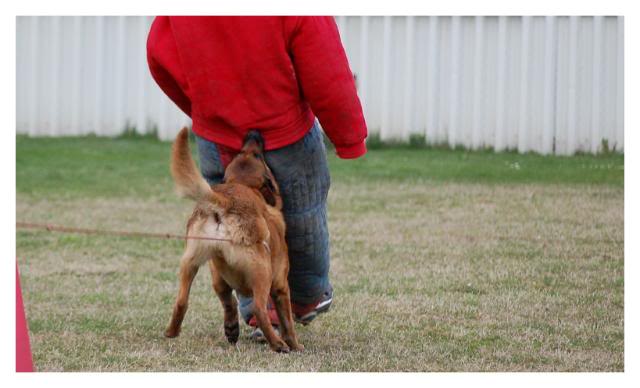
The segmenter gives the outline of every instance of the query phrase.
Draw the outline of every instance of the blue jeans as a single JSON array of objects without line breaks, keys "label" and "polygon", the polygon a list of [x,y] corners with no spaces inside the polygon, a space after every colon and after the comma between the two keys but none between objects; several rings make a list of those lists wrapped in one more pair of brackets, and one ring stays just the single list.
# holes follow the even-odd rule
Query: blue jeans
[{"label": "blue jeans", "polygon": [[[288,277],[292,302],[299,304],[308,304],[318,301],[325,292],[332,290],[328,275],[330,258],[326,200],[330,184],[330,178],[322,134],[316,122],[303,139],[282,148],[265,152],[265,160],[272,171],[280,188],[283,204],[283,213],[286,225],[286,240],[289,250],[290,268]],[[220,183],[224,175],[224,170],[215,144],[196,135],[200,163],[201,173],[210,184]],[[252,314],[252,299],[238,294],[241,314],[246,322]]]}]

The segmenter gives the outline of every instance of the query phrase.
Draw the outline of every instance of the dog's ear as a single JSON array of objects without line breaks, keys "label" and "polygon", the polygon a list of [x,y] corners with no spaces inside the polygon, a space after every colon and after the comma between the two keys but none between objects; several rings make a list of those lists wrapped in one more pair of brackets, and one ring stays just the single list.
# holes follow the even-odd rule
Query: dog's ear
[{"label": "dog's ear", "polygon": [[245,136],[244,140],[243,141],[243,149],[248,146],[252,144],[254,144],[262,153],[264,150],[264,140],[261,134],[258,130],[250,130]]},{"label": "dog's ear", "polygon": [[265,174],[264,175],[264,182],[259,191],[262,195],[265,200],[265,202],[271,206],[281,209],[282,205],[282,200],[280,194],[279,189],[273,177],[270,172]]}]

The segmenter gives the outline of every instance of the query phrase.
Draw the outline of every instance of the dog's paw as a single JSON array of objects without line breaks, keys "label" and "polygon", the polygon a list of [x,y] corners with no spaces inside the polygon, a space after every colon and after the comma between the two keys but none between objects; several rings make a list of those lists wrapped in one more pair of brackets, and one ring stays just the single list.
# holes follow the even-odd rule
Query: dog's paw
[{"label": "dog's paw", "polygon": [[172,327],[170,327],[165,330],[164,335],[167,338],[173,338],[177,337],[180,333],[180,330]]},{"label": "dog's paw", "polygon": [[232,344],[234,344],[238,341],[240,329],[239,331],[239,325],[238,321],[229,324],[225,323],[224,326],[224,332],[228,342]]},{"label": "dog's paw", "polygon": [[304,346],[298,342],[298,340],[293,337],[286,337],[282,339],[285,341],[285,342],[289,347],[291,351],[295,351],[300,352],[304,350]]},{"label": "dog's paw", "polygon": [[285,353],[285,354],[290,352],[290,349],[288,345],[282,341],[278,342],[280,343],[273,344],[270,346],[272,350],[278,353]]},{"label": "dog's paw", "polygon": [[290,349],[293,351],[300,352],[304,351],[305,348],[303,344],[298,343],[294,345],[290,345]]}]

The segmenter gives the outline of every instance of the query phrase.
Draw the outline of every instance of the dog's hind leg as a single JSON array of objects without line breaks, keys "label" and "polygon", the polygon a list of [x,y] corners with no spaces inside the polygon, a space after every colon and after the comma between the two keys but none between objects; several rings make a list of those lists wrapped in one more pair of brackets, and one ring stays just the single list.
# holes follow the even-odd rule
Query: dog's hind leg
[{"label": "dog's hind leg", "polygon": [[209,266],[211,274],[213,288],[221,302],[224,310],[224,332],[228,342],[234,344],[238,341],[239,333],[239,326],[237,305],[237,301],[232,292],[232,289],[217,272],[214,265],[213,260],[209,260]]},{"label": "dog's hind leg", "polygon": [[290,299],[290,293],[286,277],[284,279],[283,285],[278,285],[274,284],[271,293],[272,298],[274,302],[280,323],[280,331],[283,339],[289,346],[291,350],[298,351],[304,350],[304,346],[298,342],[297,336],[295,332]]},{"label": "dog's hind leg", "polygon": [[278,336],[272,326],[267,313],[267,307],[269,292],[269,285],[265,280],[270,279],[270,276],[260,276],[261,281],[254,282],[253,287],[254,317],[255,316],[258,324],[273,351],[284,353],[288,353],[290,349],[288,345]]},{"label": "dog's hind leg", "polygon": [[182,322],[188,306],[188,299],[191,286],[199,267],[190,254],[186,253],[181,259],[180,272],[180,283],[178,295],[174,307],[171,321],[165,332],[165,336],[171,338],[177,337],[179,335]]}]

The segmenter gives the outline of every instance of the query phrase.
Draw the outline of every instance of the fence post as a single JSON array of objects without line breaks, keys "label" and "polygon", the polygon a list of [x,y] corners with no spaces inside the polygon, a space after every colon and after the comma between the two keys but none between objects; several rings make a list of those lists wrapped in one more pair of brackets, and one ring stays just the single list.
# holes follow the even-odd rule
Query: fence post
[{"label": "fence post", "polygon": [[81,133],[80,122],[81,107],[80,90],[81,84],[80,80],[81,68],[81,58],[83,38],[82,27],[83,18],[79,16],[72,16],[73,21],[72,48],[71,69],[70,102],[70,128],[71,134],[77,135]]},{"label": "fence post", "polygon": [[100,135],[102,134],[102,114],[103,110],[102,103],[103,85],[102,81],[104,65],[103,53],[104,39],[104,21],[103,17],[96,17],[96,22],[95,26],[96,32],[95,48],[96,52],[96,64],[94,106],[94,111],[93,130],[95,134]]},{"label": "fence post", "polygon": [[616,128],[615,141],[617,148],[615,149],[622,151],[624,146],[624,16],[617,16],[617,55],[616,84]]},{"label": "fence post", "polygon": [[557,38],[555,26],[556,21],[554,16],[546,16],[545,21],[544,78],[543,94],[544,98],[543,115],[542,142],[540,150],[541,154],[549,154],[553,152],[553,136],[555,132],[554,123],[554,111],[555,103],[554,84],[556,69],[556,38]]},{"label": "fence post", "polygon": [[478,149],[481,145],[482,141],[481,136],[483,125],[483,113],[482,84],[484,76],[483,55],[484,31],[484,16],[476,16],[474,20],[475,24],[474,65],[473,96],[472,136],[472,149]]},{"label": "fence post", "polygon": [[414,51],[414,17],[409,15],[406,19],[405,42],[405,64],[404,73],[405,71],[404,95],[403,102],[404,108],[403,117],[404,115],[403,126],[401,136],[403,140],[409,139],[412,129],[413,99],[413,94],[414,76],[413,71]]},{"label": "fence post", "polygon": [[436,140],[438,117],[436,93],[438,82],[438,64],[439,60],[438,49],[438,32],[439,18],[436,16],[429,16],[428,58],[427,69],[428,73],[427,96],[426,116],[427,115],[425,134],[426,141],[433,144]]},{"label": "fence post", "polygon": [[28,123],[28,135],[33,136],[38,134],[37,128],[40,124],[39,119],[39,109],[40,101],[38,89],[39,81],[39,64],[37,60],[39,49],[39,21],[40,17],[35,16],[31,18],[30,34],[31,34],[29,54],[29,65],[30,69],[29,76],[28,98],[30,101],[30,105]]},{"label": "fence post", "polygon": [[591,128],[590,134],[591,140],[591,145],[590,149],[592,153],[597,153],[600,149],[600,145],[602,140],[601,133],[601,106],[600,102],[601,86],[602,53],[602,35],[603,31],[602,26],[602,16],[595,16],[593,19],[593,49],[592,72]]},{"label": "fence post", "polygon": [[389,114],[390,109],[389,105],[390,81],[391,64],[390,60],[391,54],[391,26],[392,20],[391,16],[384,16],[383,23],[383,66],[382,89],[381,123],[380,130],[380,137],[383,141],[391,137],[390,131]]},{"label": "fence post", "polygon": [[449,146],[453,148],[459,143],[458,134],[459,129],[458,124],[459,107],[460,103],[459,98],[460,76],[460,44],[461,16],[453,16],[451,26],[451,71],[450,80],[451,84],[450,89],[449,114],[449,129],[448,140]]},{"label": "fence post", "polygon": [[125,53],[126,47],[126,43],[125,39],[126,35],[125,24],[126,20],[126,16],[119,16],[117,20],[117,44],[115,56],[116,63],[115,66],[115,99],[114,103],[116,104],[114,124],[115,128],[113,128],[114,134],[118,133],[126,128],[125,103],[126,61],[125,63],[126,57]]},{"label": "fence post", "polygon": [[578,24],[579,18],[576,16],[571,16],[569,20],[569,84],[568,107],[567,136],[566,149],[564,153],[569,155],[574,153],[576,150],[576,136],[577,120],[576,116],[577,106],[577,84],[577,55],[578,33]]},{"label": "fence post", "polygon": [[519,113],[518,128],[518,152],[524,152],[528,151],[530,147],[530,143],[528,127],[529,126],[528,113],[529,97],[528,99],[529,87],[529,57],[530,35],[530,26],[531,16],[523,16],[521,22],[521,28],[522,34],[521,38],[520,75]]},{"label": "fence post", "polygon": [[360,98],[365,117],[367,117],[367,99],[368,77],[368,52],[369,18],[366,16],[361,17],[360,42],[360,72],[358,75],[358,79]]},{"label": "fence post", "polygon": [[52,136],[57,135],[59,131],[59,110],[60,92],[59,90],[60,82],[60,16],[55,16],[51,18],[51,29],[50,33],[51,41],[51,57],[50,70],[51,84],[49,110],[49,119],[48,134]]},{"label": "fence post", "polygon": [[494,148],[497,151],[503,151],[506,147],[506,142],[505,138],[506,134],[505,121],[505,89],[506,85],[505,81],[506,75],[507,47],[506,39],[507,29],[507,16],[500,16],[498,23],[498,55],[496,105],[496,130]]},{"label": "fence post", "polygon": [[149,22],[147,16],[138,16],[138,38],[141,43],[141,51],[139,57],[139,63],[137,75],[137,114],[135,120],[136,131],[141,134],[147,133],[147,107],[146,82],[149,76],[148,73],[148,68],[146,60],[146,39]]}]

